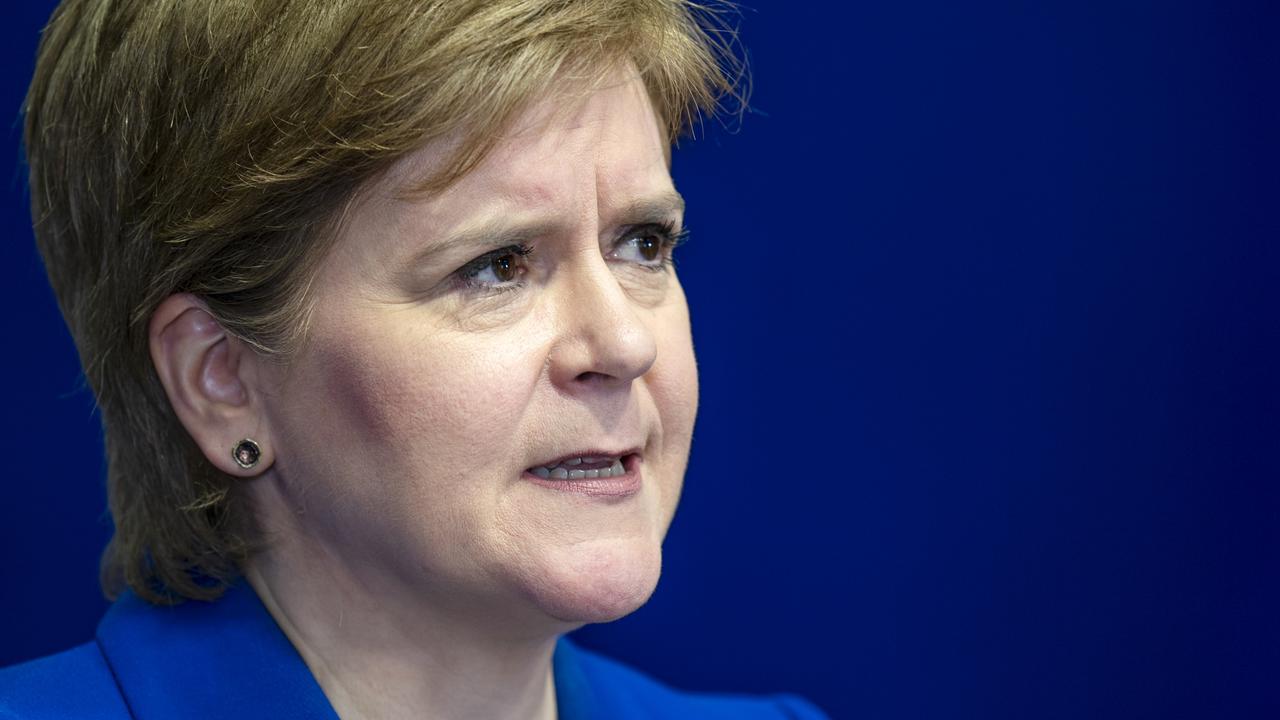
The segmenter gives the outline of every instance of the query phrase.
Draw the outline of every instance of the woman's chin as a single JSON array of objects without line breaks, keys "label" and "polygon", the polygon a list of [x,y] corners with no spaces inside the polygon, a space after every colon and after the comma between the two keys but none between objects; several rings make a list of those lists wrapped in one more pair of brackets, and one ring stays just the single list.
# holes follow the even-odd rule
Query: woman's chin
[{"label": "woman's chin", "polygon": [[523,579],[524,592],[542,612],[559,621],[577,624],[610,622],[630,614],[645,604],[656,588],[661,572],[661,545],[650,540],[612,538],[580,543],[549,554],[534,572],[527,573]]}]

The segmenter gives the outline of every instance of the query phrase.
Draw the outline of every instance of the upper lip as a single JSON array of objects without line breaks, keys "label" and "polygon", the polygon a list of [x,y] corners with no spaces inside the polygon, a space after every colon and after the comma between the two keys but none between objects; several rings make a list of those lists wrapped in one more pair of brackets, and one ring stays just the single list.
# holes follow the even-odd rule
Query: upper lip
[{"label": "upper lip", "polygon": [[575,450],[564,454],[558,455],[550,459],[533,464],[530,468],[542,467],[551,468],[567,460],[577,458],[596,457],[600,458],[613,457],[620,458],[632,454],[640,454],[642,449],[638,446],[621,449],[602,449],[596,448]]}]

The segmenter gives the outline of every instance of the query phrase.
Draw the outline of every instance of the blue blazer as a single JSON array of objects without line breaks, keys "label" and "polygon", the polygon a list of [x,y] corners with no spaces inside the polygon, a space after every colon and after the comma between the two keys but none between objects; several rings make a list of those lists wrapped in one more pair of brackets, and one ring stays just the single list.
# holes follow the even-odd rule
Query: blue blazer
[{"label": "blue blazer", "polygon": [[[0,720],[135,719],[139,720],[292,719],[338,720],[336,714],[302,659],[247,583],[240,583],[214,603],[188,602],[176,607],[156,607],[127,592],[105,614],[94,640],[57,654],[0,670]],[[633,669],[585,649],[562,637],[553,651],[553,672],[560,720],[628,720],[646,718],[773,720],[826,720],[826,716],[813,705],[794,695],[759,696],[687,693],[673,689]]]}]

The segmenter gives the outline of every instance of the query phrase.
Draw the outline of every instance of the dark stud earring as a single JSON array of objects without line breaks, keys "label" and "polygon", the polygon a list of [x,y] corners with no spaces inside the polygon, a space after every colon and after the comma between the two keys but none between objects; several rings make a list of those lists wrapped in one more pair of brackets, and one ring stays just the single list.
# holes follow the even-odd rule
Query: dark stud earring
[{"label": "dark stud earring", "polygon": [[257,465],[261,456],[261,448],[253,439],[245,438],[236,445],[233,449],[233,457],[235,461],[241,468],[250,469]]}]

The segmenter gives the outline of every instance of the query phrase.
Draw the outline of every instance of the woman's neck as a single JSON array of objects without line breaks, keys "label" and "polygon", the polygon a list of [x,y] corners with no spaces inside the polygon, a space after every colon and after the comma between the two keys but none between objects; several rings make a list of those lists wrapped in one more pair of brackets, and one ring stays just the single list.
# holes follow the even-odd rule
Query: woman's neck
[{"label": "woman's neck", "polygon": [[504,631],[501,617],[482,624],[484,615],[464,617],[450,611],[439,612],[427,603],[405,601],[404,594],[366,585],[318,559],[317,555],[286,541],[256,556],[245,571],[249,583],[303,658],[341,720],[448,719],[505,720],[555,720],[557,713],[551,660],[558,634],[524,634],[518,637]]}]

